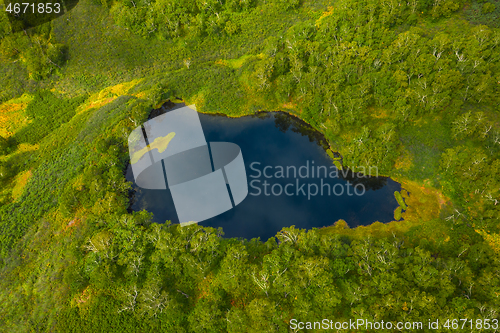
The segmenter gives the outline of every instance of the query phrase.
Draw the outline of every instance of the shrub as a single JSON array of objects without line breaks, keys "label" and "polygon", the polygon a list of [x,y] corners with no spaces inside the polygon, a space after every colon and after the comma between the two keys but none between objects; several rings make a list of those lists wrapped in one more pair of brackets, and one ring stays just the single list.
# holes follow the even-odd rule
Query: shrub
[{"label": "shrub", "polygon": [[488,3],[483,4],[482,8],[482,12],[483,14],[487,14],[492,12],[494,11],[496,7],[495,4],[487,2]]},{"label": "shrub", "polygon": [[398,203],[403,210],[406,210],[407,208],[407,207],[402,196],[401,196],[400,192],[396,191],[395,190],[394,195]]}]

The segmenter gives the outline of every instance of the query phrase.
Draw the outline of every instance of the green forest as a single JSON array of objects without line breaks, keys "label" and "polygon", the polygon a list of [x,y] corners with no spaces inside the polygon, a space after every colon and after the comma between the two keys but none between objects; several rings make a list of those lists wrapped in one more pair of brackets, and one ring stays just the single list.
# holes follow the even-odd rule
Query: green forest
[{"label": "green forest", "polygon": [[[0,332],[321,332],[322,328],[293,328],[292,319],[302,322],[365,320],[376,322],[424,322],[440,320],[442,332],[500,331],[493,323],[500,318],[500,0],[80,0],[74,8],[54,20],[14,33],[3,5],[0,15]],[[272,110],[288,112],[308,123],[327,138],[332,164],[364,168],[375,165],[381,174],[400,182],[403,190],[394,194],[399,206],[392,222],[349,228],[345,220],[331,221],[331,226],[309,230],[287,227],[268,240],[224,237],[224,230],[197,225],[153,224],[151,213],[130,211],[131,183],[126,181],[129,134],[163,103],[180,99],[204,113],[220,113],[236,117]],[[345,332],[374,332],[364,327]],[[470,321],[452,327],[453,319]]]}]

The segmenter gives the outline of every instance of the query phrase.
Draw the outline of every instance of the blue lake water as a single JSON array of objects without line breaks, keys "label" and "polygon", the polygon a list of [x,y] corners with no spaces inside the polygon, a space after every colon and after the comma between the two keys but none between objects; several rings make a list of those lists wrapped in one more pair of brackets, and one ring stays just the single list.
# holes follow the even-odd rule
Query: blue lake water
[{"label": "blue lake water", "polygon": [[[284,227],[294,225],[298,228],[318,228],[331,225],[340,219],[344,219],[350,227],[370,224],[376,221],[388,222],[393,220],[393,213],[398,205],[394,197],[394,191],[401,191],[400,184],[386,177],[376,177],[376,172],[373,168],[370,176],[358,177],[350,171],[347,175],[336,169],[325,150],[326,142],[322,135],[297,118],[281,112],[268,112],[237,118],[230,118],[220,115],[199,114],[200,119],[207,142],[233,142],[241,147],[249,185],[249,193],[245,200],[231,210],[210,219],[200,222],[202,226],[222,227],[226,237],[241,237],[249,239],[259,237],[264,241],[273,236]],[[137,211],[144,209],[154,214],[153,221],[162,223],[169,220],[173,223],[179,223],[169,190],[147,190],[137,187],[134,183],[131,209]],[[126,178],[133,182],[132,172],[129,165]]]}]

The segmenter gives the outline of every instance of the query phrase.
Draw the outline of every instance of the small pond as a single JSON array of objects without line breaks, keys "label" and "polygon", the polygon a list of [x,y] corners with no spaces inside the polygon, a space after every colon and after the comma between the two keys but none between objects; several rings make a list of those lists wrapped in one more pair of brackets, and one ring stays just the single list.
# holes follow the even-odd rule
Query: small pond
[{"label": "small pond", "polygon": [[[376,171],[372,170],[371,177],[358,175],[344,169],[344,174],[333,165],[332,160],[325,151],[326,141],[322,135],[297,118],[281,112],[263,112],[255,115],[232,119],[222,115],[199,114],[200,119],[207,142],[233,142],[241,148],[249,184],[247,197],[238,205],[232,209],[210,219],[200,222],[203,226],[222,227],[226,237],[241,237],[249,239],[259,237],[264,241],[273,236],[284,227],[293,225],[297,228],[318,228],[331,225],[339,219],[344,219],[351,228],[361,225],[368,225],[376,221],[388,222],[393,220],[393,213],[398,205],[393,192],[402,190],[400,184],[386,177],[376,177]],[[137,211],[144,209],[154,214],[154,221],[162,223],[169,220],[173,223],[179,223],[169,190],[146,190],[134,184],[131,209]],[[133,182],[133,176],[130,165],[126,174],[127,180]]]}]

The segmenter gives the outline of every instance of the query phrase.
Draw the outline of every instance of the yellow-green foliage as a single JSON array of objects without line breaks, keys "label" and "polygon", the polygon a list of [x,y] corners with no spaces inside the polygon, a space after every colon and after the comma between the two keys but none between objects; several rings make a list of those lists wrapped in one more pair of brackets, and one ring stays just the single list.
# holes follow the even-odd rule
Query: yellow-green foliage
[{"label": "yellow-green foliage", "polygon": [[492,12],[495,11],[496,7],[495,4],[487,2],[488,3],[483,4],[482,11],[483,14],[487,14]]},{"label": "yellow-green foliage", "polygon": [[[344,318],[350,317],[352,305],[369,317],[380,315],[373,282],[388,280],[383,264],[394,268],[385,292],[397,301],[382,316],[393,317],[409,309],[405,295],[427,293],[428,297],[443,301],[422,307],[421,318],[450,310],[457,317],[471,311],[477,302],[491,308],[495,301],[472,291],[470,302],[455,302],[463,297],[464,283],[455,279],[444,279],[435,294],[431,289],[435,281],[412,281],[412,273],[428,266],[439,271],[434,276],[448,274],[440,260],[454,259],[484,294],[492,295],[498,279],[482,268],[494,267],[495,257],[485,251],[478,266],[455,245],[481,246],[481,238],[465,235],[473,229],[439,219],[441,209],[449,200],[440,192],[456,194],[457,205],[477,203],[484,205],[476,224],[496,208],[482,193],[475,198],[468,178],[454,178],[463,167],[465,174],[470,164],[459,158],[443,165],[449,174],[434,183],[443,147],[452,146],[449,125],[439,127],[439,111],[460,112],[463,99],[470,105],[482,100],[481,107],[498,105],[497,60],[492,56],[500,50],[493,43],[498,32],[480,25],[475,32],[450,23],[432,28],[443,28],[445,34],[428,34],[424,15],[446,16],[452,0],[424,13],[418,10],[419,30],[409,23],[411,10],[404,3],[390,14],[374,0],[366,1],[375,8],[374,25],[358,26],[358,18],[370,15],[360,2],[340,0],[335,7],[282,12],[281,1],[271,0],[264,10],[245,11],[233,7],[230,17],[219,20],[199,33],[200,44],[194,39],[170,39],[171,30],[165,32],[164,15],[152,18],[163,20],[150,27],[133,21],[143,36],[153,28],[158,39],[142,39],[112,24],[107,11],[90,2],[81,2],[69,21],[55,21],[54,38],[66,41],[73,57],[60,70],[62,75],[41,83],[57,96],[30,97],[29,102],[13,101],[0,105],[0,135],[7,137],[24,135],[16,151],[0,161],[12,164],[14,154],[20,158],[18,176],[4,186],[19,200],[0,209],[0,261],[5,263],[0,284],[2,301],[0,331],[32,331],[34,322],[39,330],[94,332],[153,331],[164,325],[168,331],[192,331],[201,325],[210,331],[261,331],[273,324],[257,314],[282,295],[290,295],[282,308],[283,318],[290,318],[301,309],[308,308],[311,317],[319,317],[323,308]],[[122,176],[128,156],[126,141],[129,133],[146,118],[150,108],[171,95],[196,104],[202,112],[242,116],[261,110],[287,109],[321,131],[343,158],[327,151],[336,167],[377,165],[384,174],[401,183],[404,189],[394,195],[400,205],[393,214],[397,221],[350,228],[342,219],[333,226],[307,232],[286,228],[277,237],[281,242],[236,241],[220,237],[221,232],[193,224],[185,227],[151,224],[146,212],[127,213],[129,187]],[[398,51],[402,44],[409,55],[441,45],[439,69],[428,72],[439,95],[424,101],[411,96],[427,79],[396,70],[415,61],[401,54],[397,62],[385,61],[386,55]],[[20,61],[1,63],[0,102],[23,92],[26,85],[35,95],[37,87],[15,78]],[[369,41],[370,48],[352,42],[340,47],[331,44],[335,26],[343,26]],[[333,83],[326,65],[317,60],[325,56],[322,46],[329,46],[340,55],[327,60],[346,70],[344,84]],[[468,62],[480,59],[481,76],[456,63],[457,56],[451,39],[468,51]],[[323,280],[345,279],[345,297],[325,297],[335,292],[318,284]],[[374,73],[388,82],[367,95],[362,85]],[[301,283],[302,271],[313,264],[318,275],[310,278],[312,288],[291,288]],[[489,172],[487,177],[476,176],[492,183],[495,160],[479,162],[479,167]],[[484,241],[500,254],[499,234],[483,234]],[[487,137],[467,144],[490,148],[494,141],[494,126]],[[148,150],[165,151],[170,140],[166,136],[152,143]],[[354,283],[364,287],[368,295],[359,301],[348,287]],[[277,270],[287,282],[270,285],[259,277],[272,276]],[[67,101],[88,92],[91,97],[74,104],[56,100],[60,92]],[[212,303],[217,288],[235,293]],[[384,59],[355,73],[367,59],[377,59],[381,52]],[[173,269],[154,264],[156,259],[167,255]],[[428,131],[415,126],[421,114],[429,120]],[[462,83],[467,80],[485,83],[478,89],[469,90]],[[135,8],[122,6],[121,19],[137,13]],[[200,323],[207,305],[208,300],[213,319]],[[391,30],[402,22],[410,24],[407,33]],[[404,259],[410,250],[421,259],[409,264]],[[477,39],[491,55],[478,55]],[[241,27],[233,39],[224,34],[235,26]],[[37,153],[21,152],[23,147],[41,146]],[[432,68],[435,59],[423,57],[424,67]],[[267,46],[260,44],[270,36],[277,40]],[[368,115],[371,103],[382,111]],[[38,39],[23,38],[37,49]],[[336,107],[351,109],[338,117]],[[174,244],[175,251],[164,251],[165,244]],[[49,283],[51,275],[60,278],[60,283]],[[195,263],[209,260],[212,264],[202,267]],[[122,81],[145,77],[135,84]],[[442,124],[455,124],[449,118],[443,117]],[[182,59],[193,59],[192,64],[183,66]],[[195,34],[193,23],[185,32]],[[147,150],[133,157],[139,159]],[[205,27],[202,20],[195,26]]]},{"label": "yellow-green foliage", "polygon": [[407,207],[402,196],[400,195],[402,194],[395,190],[394,195],[398,203],[401,207],[402,209],[406,210],[407,208]]},{"label": "yellow-green foliage", "polygon": [[334,158],[333,151],[330,149],[329,149],[326,151],[329,157],[330,156],[333,160]]},{"label": "yellow-green foliage", "polygon": [[24,188],[26,185],[32,174],[30,170],[26,170],[18,174],[15,178],[15,183],[14,187],[12,191],[12,196],[14,200],[18,200],[23,192]]},{"label": "yellow-green foliage", "polygon": [[411,193],[410,197],[402,189],[401,193],[405,198],[405,204],[407,204],[407,209],[402,214],[404,220],[419,223],[419,221],[429,221],[433,219],[438,218],[442,207],[444,205],[449,201],[440,191],[432,187],[423,185],[423,184],[405,179],[395,179],[400,182],[407,192]]},{"label": "yellow-green foliage", "polygon": [[173,137],[175,136],[175,132],[171,132],[164,137],[159,137],[154,140],[148,147],[145,147],[138,151],[134,153],[131,159],[131,164],[134,164],[140,160],[144,154],[154,149],[157,149],[159,153],[161,153],[165,151]]},{"label": "yellow-green foliage", "polygon": [[340,170],[344,170],[343,169],[342,165],[339,160],[334,160],[333,162],[336,167]]},{"label": "yellow-green foliage", "polygon": [[221,64],[229,67],[233,69],[237,69],[242,67],[245,62],[248,61],[256,59],[263,59],[264,55],[263,54],[253,55],[247,55],[249,54],[238,57],[240,58],[222,60],[218,60],[214,63],[219,64]]},{"label": "yellow-green foliage", "polygon": [[0,136],[6,138],[11,136],[24,127],[28,125],[30,121],[25,114],[26,108],[29,103],[33,98],[32,96],[25,94],[19,98],[11,100],[0,105]]},{"label": "yellow-green foliage", "polygon": [[334,152],[330,149],[329,149],[326,151],[329,157],[333,159],[332,160],[336,161],[340,161],[341,159],[341,157],[335,157]]},{"label": "yellow-green foliage", "polygon": [[402,208],[403,207],[399,206],[395,209],[394,213],[394,217],[395,221],[399,221],[402,217]]}]

